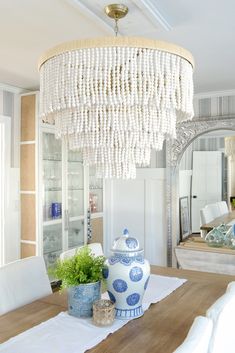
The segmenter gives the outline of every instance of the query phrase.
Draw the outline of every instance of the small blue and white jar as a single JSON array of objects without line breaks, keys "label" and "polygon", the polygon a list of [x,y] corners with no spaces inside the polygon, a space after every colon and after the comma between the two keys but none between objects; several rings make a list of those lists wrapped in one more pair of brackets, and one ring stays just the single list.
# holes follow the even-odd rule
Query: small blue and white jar
[{"label": "small blue and white jar", "polygon": [[93,283],[81,284],[77,286],[71,287],[68,288],[68,314],[77,317],[91,317],[93,313],[93,303],[101,298],[101,281],[98,281]]},{"label": "small blue and white jar", "polygon": [[125,319],[137,318],[143,315],[142,303],[142,299],[148,283],[150,274],[150,266],[148,261],[143,256],[143,249],[140,249],[138,240],[134,237],[130,237],[127,229],[125,229],[122,236],[116,239],[111,250],[113,254],[106,262],[107,267],[105,269],[104,276],[107,280],[107,289],[111,301],[115,303],[116,318]]}]

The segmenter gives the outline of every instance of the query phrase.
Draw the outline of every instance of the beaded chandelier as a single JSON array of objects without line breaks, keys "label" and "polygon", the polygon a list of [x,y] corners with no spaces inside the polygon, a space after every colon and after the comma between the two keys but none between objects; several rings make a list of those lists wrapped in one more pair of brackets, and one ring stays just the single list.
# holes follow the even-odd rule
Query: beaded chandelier
[{"label": "beaded chandelier", "polygon": [[[184,49],[172,44],[148,39],[133,37],[108,37],[103,38],[74,41],[60,45],[47,52],[41,59],[39,64],[40,72],[40,115],[44,122],[55,124],[57,138],[67,139],[70,149],[82,151],[84,164],[96,166],[96,177],[129,179],[136,177],[136,166],[147,166],[150,162],[151,149],[161,150],[165,138],[175,138],[176,122],[193,118],[193,59],[190,53]],[[109,16],[115,19],[117,33],[117,20],[127,14],[127,9],[124,5],[110,5],[106,10]],[[116,6],[115,9],[110,10],[110,6]]]}]

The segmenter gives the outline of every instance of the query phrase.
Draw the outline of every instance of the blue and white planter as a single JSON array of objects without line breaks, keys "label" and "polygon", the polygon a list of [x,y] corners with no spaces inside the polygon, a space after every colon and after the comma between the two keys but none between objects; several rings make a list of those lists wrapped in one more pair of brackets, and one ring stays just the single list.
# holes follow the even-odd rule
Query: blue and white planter
[{"label": "blue and white planter", "polygon": [[93,312],[92,310],[93,304],[93,303],[101,298],[101,283],[99,280],[98,282],[85,284],[80,284],[80,285],[68,288],[68,313],[73,316],[78,317],[91,317]]},{"label": "blue and white planter", "polygon": [[149,263],[143,256],[143,250],[139,248],[139,243],[137,239],[129,236],[128,230],[124,230],[123,236],[115,240],[112,250],[113,254],[106,262],[107,267],[104,271],[103,275],[107,280],[107,287],[110,300],[115,303],[116,317],[122,319],[136,318],[143,315],[142,303],[142,299],[147,286],[150,274],[150,268]]}]

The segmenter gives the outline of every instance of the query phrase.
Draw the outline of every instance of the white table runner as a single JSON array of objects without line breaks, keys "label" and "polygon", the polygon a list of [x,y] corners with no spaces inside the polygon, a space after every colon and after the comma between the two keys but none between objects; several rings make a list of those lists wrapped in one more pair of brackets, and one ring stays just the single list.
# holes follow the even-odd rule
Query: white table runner
[{"label": "white table runner", "polygon": [[[130,320],[115,320],[112,326],[104,327],[93,326],[91,318],[83,319],[76,318],[67,314],[67,312],[61,312],[60,314],[14,337],[0,345],[0,352],[9,353],[82,353],[96,345],[108,336],[109,334],[114,332],[126,324]],[[168,296],[172,292],[182,285],[186,280],[173,277],[168,277],[151,274],[149,284],[143,299],[143,309],[147,310],[152,303],[156,303]]]}]

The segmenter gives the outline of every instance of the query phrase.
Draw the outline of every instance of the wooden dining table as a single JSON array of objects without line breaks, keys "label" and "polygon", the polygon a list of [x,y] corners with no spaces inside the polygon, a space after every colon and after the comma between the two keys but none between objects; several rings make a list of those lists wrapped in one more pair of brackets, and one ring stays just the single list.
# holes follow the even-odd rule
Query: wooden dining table
[{"label": "wooden dining table", "polygon": [[[185,283],[160,302],[151,305],[141,318],[135,319],[129,322],[117,331],[111,334],[96,346],[87,352],[91,353],[172,353],[183,341],[195,317],[199,315],[205,315],[206,311],[225,291],[228,283],[235,280],[235,276],[224,275],[202,272],[152,266],[151,273],[166,276],[178,277],[188,279]],[[66,293],[55,292],[51,295],[19,308],[0,317],[0,341],[1,343],[18,334],[60,313],[67,310],[67,302]]]},{"label": "wooden dining table", "polygon": [[230,212],[225,214],[222,216],[216,218],[212,221],[206,224],[201,225],[200,228],[202,230],[204,230],[208,232],[214,228],[219,226],[221,224],[227,224],[233,221],[235,222],[235,210],[234,210]]}]

